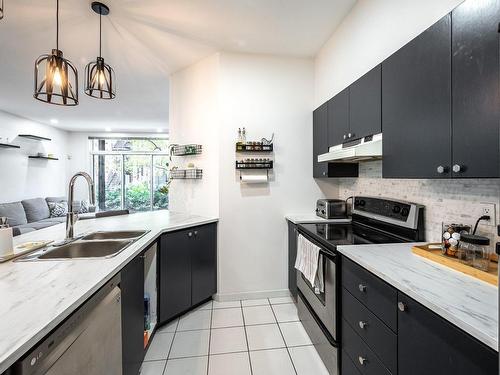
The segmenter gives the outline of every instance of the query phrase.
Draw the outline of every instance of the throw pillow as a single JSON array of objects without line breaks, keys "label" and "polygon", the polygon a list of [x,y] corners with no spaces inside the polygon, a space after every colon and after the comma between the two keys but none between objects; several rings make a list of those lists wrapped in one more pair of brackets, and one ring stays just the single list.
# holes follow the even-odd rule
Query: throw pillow
[{"label": "throw pillow", "polygon": [[64,202],[49,202],[50,216],[51,217],[61,217],[65,216],[68,212],[68,207],[67,202],[63,201]]}]

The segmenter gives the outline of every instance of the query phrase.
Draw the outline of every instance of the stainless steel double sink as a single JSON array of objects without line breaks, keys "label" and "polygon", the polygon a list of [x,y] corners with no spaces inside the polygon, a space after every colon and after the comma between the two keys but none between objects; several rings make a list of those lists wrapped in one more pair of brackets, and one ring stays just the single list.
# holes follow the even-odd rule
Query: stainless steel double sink
[{"label": "stainless steel double sink", "polygon": [[71,242],[53,246],[43,249],[37,251],[21,258],[17,261],[55,260],[86,258],[110,258],[115,256],[124,250],[133,243],[149,232],[145,230],[138,230],[136,231],[98,231],[84,235]]}]

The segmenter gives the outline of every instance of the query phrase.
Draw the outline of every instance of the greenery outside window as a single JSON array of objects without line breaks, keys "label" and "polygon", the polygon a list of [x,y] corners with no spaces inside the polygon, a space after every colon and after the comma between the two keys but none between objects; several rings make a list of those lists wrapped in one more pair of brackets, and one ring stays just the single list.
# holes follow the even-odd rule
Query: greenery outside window
[{"label": "greenery outside window", "polygon": [[100,211],[122,209],[128,209],[133,212],[168,209],[168,174],[169,146],[168,139],[162,138],[89,138],[94,179],[96,186],[96,200]]}]

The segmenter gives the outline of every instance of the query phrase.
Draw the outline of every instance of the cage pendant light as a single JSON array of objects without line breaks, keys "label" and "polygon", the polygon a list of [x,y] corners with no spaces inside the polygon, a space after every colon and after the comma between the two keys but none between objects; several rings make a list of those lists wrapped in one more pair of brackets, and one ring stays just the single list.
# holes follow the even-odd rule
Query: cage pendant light
[{"label": "cage pendant light", "polygon": [[4,18],[4,0],[0,0],[0,20]]},{"label": "cage pendant light", "polygon": [[71,62],[63,57],[63,53],[59,48],[59,0],[57,0],[56,23],[56,49],[52,50],[51,54],[42,55],[35,61],[34,80],[34,98],[43,102],[59,105],[70,106],[74,106],[78,105],[78,75],[77,70]]},{"label": "cage pendant light", "polygon": [[109,9],[106,5],[99,2],[92,2],[91,7],[99,16],[99,55],[96,60],[89,63],[85,69],[85,93],[92,97],[102,99],[114,99],[116,95],[115,88],[115,74],[110,65],[106,64],[102,55],[102,16],[105,16],[109,14]]}]

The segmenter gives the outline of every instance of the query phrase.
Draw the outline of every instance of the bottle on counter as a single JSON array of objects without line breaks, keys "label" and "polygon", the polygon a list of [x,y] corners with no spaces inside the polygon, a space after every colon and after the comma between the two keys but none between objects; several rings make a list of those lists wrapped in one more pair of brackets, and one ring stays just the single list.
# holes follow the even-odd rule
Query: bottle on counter
[{"label": "bottle on counter", "polygon": [[5,217],[0,217],[0,257],[11,254],[13,251],[14,246],[13,245],[13,230],[7,222],[9,220]]},{"label": "bottle on counter", "polygon": [[237,145],[241,145],[242,143],[242,132],[241,128],[238,128],[238,134],[237,141]]},{"label": "bottle on counter", "polygon": [[245,144],[246,144],[246,131],[245,127],[243,127],[242,134],[242,143]]}]

